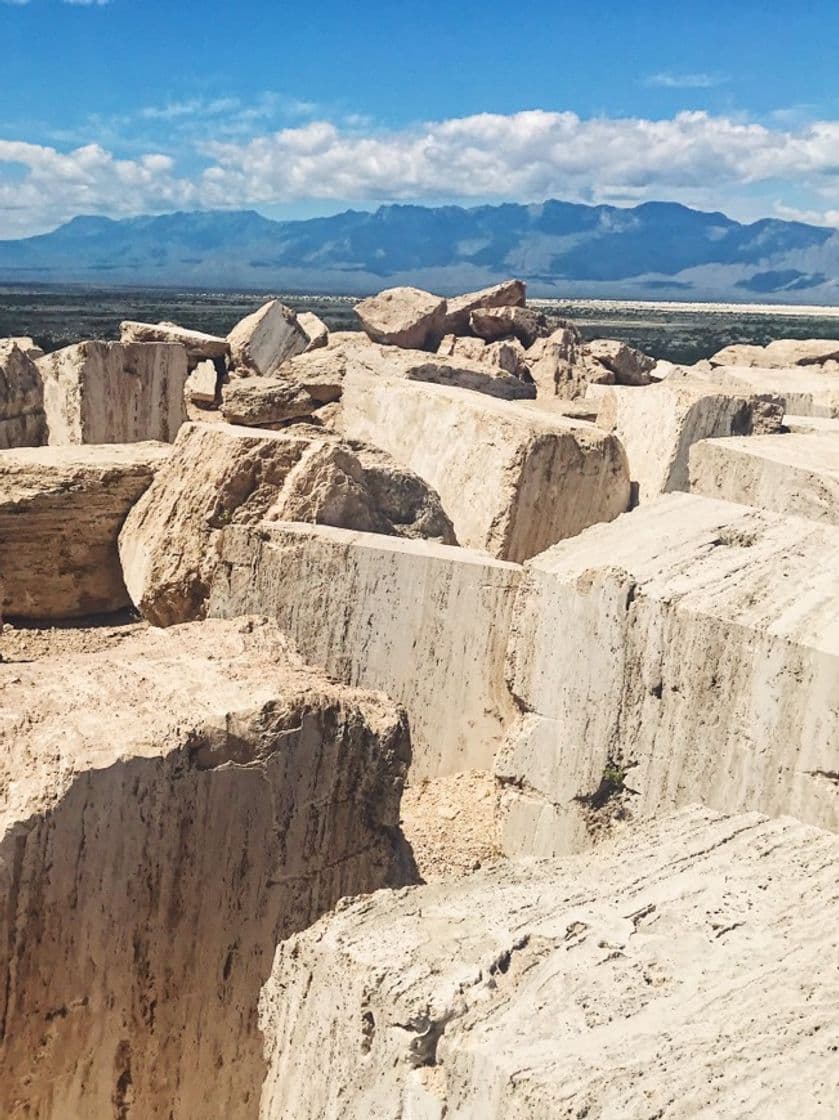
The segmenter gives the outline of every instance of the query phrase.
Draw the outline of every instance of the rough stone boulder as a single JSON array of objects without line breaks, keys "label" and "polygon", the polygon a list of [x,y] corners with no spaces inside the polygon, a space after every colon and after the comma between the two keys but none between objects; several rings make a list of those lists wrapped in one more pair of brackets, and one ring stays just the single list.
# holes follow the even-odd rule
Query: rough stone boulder
[{"label": "rough stone boulder", "polygon": [[[405,481],[410,503],[400,513],[401,521],[392,520],[376,502],[382,467],[377,463],[374,479],[368,483],[364,467],[352,448],[331,434],[297,427],[275,432],[218,424],[185,424],[170,457],[143,498],[133,507],[120,534],[119,548],[125,581],[132,600],[151,623],[162,626],[203,617],[213,573],[218,563],[222,533],[232,524],[252,524],[265,520],[300,520],[397,535],[416,531],[412,513],[425,531],[451,538],[451,524],[440,505],[439,498],[424,486],[424,502],[417,501],[418,480]],[[392,506],[399,492],[394,485],[387,496]]]},{"label": "rough stone boulder", "polygon": [[446,314],[443,324],[443,334],[465,335],[469,328],[469,318],[472,311],[483,308],[491,308],[512,306],[524,307],[526,300],[526,286],[523,281],[512,279],[491,287],[459,296],[448,300]]},{"label": "rough stone boulder", "polygon": [[582,337],[575,326],[558,327],[549,337],[538,339],[527,351],[527,360],[531,376],[537,387],[537,396],[549,399],[555,397],[573,399],[584,395],[589,384],[613,384],[616,379],[612,370],[592,358],[587,357]]},{"label": "rough stone boulder", "polygon": [[808,367],[783,369],[760,367],[741,366],[689,367],[681,375],[691,380],[700,380],[726,386],[731,390],[760,394],[771,394],[783,401],[786,412],[801,416],[839,418],[839,373],[829,373]]},{"label": "rough stone boulder", "polygon": [[289,382],[307,393],[319,405],[331,403],[340,399],[345,375],[353,360],[354,355],[360,351],[375,349],[375,344],[362,332],[332,332],[326,346],[297,356],[285,362],[277,371],[276,376]]},{"label": "rough stone boulder", "polygon": [[0,616],[47,620],[114,612],[130,604],[122,575],[117,547],[118,533],[130,508],[148,488],[156,472],[172,448],[156,442],[123,445],[79,446],[30,448],[0,452]]},{"label": "rough stone boulder", "polygon": [[490,342],[511,336],[517,338],[527,349],[541,337],[546,337],[551,333],[544,314],[525,307],[503,307],[501,308],[479,308],[470,313],[469,322],[470,330],[478,337]]},{"label": "rough stone boulder", "polygon": [[618,436],[627,453],[636,502],[647,502],[666,492],[689,489],[689,452],[692,445],[702,439],[776,431],[782,428],[784,405],[779,398],[757,396],[687,379],[670,378],[662,382],[642,388],[615,386],[602,390],[597,424]]},{"label": "rough stone boulder", "polygon": [[223,387],[220,410],[226,421],[232,424],[260,427],[269,427],[292,419],[311,416],[318,406],[309,393],[294,381],[284,377],[255,377],[233,379]]},{"label": "rough stone boulder", "polygon": [[346,436],[380,446],[434,487],[452,521],[459,542],[466,547],[484,549],[497,558],[519,561],[599,520],[610,520],[628,507],[629,479],[626,458],[619,442],[592,425],[538,409],[527,402],[503,402],[481,393],[412,381],[350,374],[344,383],[343,424]]},{"label": "rough stone boulder", "polygon": [[386,698],[347,689],[304,667],[274,626],[254,619],[191,625],[163,633],[146,630],[107,652],[0,665],[0,719],[3,729],[0,781],[0,974],[3,978],[0,1115],[41,1120],[197,1120],[256,1120],[265,1065],[255,1011],[278,941],[309,924],[343,897],[403,881],[397,847],[400,791],[410,752],[405,716]]},{"label": "rough stone boulder", "polygon": [[0,449],[37,446],[43,443],[46,437],[46,428],[43,387],[41,375],[34,361],[18,344],[18,340],[1,340],[0,345]]},{"label": "rough stone boulder", "polygon": [[395,287],[368,298],[356,305],[355,312],[364,330],[373,341],[383,344],[421,350],[436,345],[444,333],[443,326],[446,313],[446,300],[424,291],[410,287]]},{"label": "rough stone boulder", "polygon": [[275,617],[282,630],[293,638],[305,659],[347,683],[381,690],[405,706],[410,720],[412,740],[411,782],[475,768],[489,770],[515,712],[504,678],[504,661],[514,595],[521,567],[493,559],[484,554],[421,540],[409,541],[321,526],[265,523],[226,531],[210,597],[209,614],[230,617],[255,611]]},{"label": "rough stone boulder", "polygon": [[298,325],[302,328],[308,338],[307,353],[327,346],[329,334],[326,324],[315,314],[311,312],[299,312],[297,316]]},{"label": "rough stone boulder", "polygon": [[839,828],[839,528],[688,494],[673,494],[604,526],[597,526],[528,562],[516,603],[510,648],[510,684],[523,713],[495,764],[502,792],[502,842],[509,855],[549,855],[585,848],[599,831],[628,816],[642,818],[696,801],[723,811],[757,810],[773,815],[790,814],[822,828]]},{"label": "rough stone boulder", "polygon": [[[280,946],[259,1004],[269,1069],[261,1097],[260,1120],[382,1120],[393,1117],[463,1120],[555,1120],[569,1118],[697,1120],[707,1118],[832,1120],[835,1113],[838,981],[833,962],[839,907],[835,885],[838,838],[792,821],[767,821],[755,813],[723,818],[698,807],[644,827],[584,856],[534,864],[501,863],[464,878],[356,900]],[[312,1076],[312,1055],[324,1076]]]},{"label": "rough stone boulder", "polygon": [[120,341],[124,344],[143,342],[164,342],[180,344],[186,349],[190,372],[202,361],[225,359],[231,350],[227,339],[185,328],[170,322],[154,324],[132,321],[123,321],[120,326]]},{"label": "rough stone boulder", "polygon": [[440,356],[457,360],[463,359],[467,361],[500,369],[526,381],[531,381],[525,348],[519,340],[514,338],[490,343],[486,343],[481,339],[467,336],[463,338],[450,333],[442,339],[437,351]]},{"label": "rough stone boulder", "polygon": [[618,340],[596,339],[585,344],[586,354],[614,373],[616,384],[632,386],[644,386],[650,384],[652,380],[651,373],[657,364],[655,359],[632,347]]},{"label": "rough stone boulder", "polygon": [[44,350],[29,336],[10,336],[12,337],[0,338],[0,348],[9,343],[14,344],[26,354],[30,358],[34,361],[44,356]]},{"label": "rough stone boulder", "polygon": [[272,376],[285,361],[303,352],[309,347],[310,337],[300,325],[293,310],[275,299],[269,301],[234,327],[227,338],[231,353],[231,375],[236,376]]},{"label": "rough stone boulder", "polygon": [[177,343],[132,343],[90,341],[77,344],[45,356],[37,364],[43,378],[48,440],[51,445],[125,443],[153,440],[171,442],[186,418],[184,392],[188,372],[186,350]]},{"label": "rough stone boulder", "polygon": [[346,353],[345,374],[364,374],[379,377],[430,383],[474,391],[507,400],[523,400],[536,398],[536,388],[528,376],[520,368],[514,374],[496,361],[477,360],[463,356],[460,350],[453,356],[390,346],[372,344],[351,349]]},{"label": "rough stone boulder", "polygon": [[839,361],[839,340],[811,339],[807,340],[789,339],[781,339],[772,342],[765,347],[746,345],[735,345],[724,348],[709,359],[712,366],[740,365],[770,368],[782,368],[798,366],[818,366]]},{"label": "rough stone boulder", "polygon": [[219,387],[219,376],[215,364],[209,360],[205,360],[198,363],[190,373],[185,384],[185,398],[190,404],[209,406],[216,404]]},{"label": "rough stone boulder", "polygon": [[810,433],[755,436],[701,441],[690,449],[690,490],[694,493],[839,525],[839,433],[818,435]]}]

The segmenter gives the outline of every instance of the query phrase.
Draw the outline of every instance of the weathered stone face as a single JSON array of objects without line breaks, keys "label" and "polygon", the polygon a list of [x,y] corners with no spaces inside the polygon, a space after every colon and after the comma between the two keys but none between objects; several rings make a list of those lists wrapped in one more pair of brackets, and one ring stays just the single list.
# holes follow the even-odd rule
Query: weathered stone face
[{"label": "weathered stone face", "polygon": [[690,488],[692,493],[839,525],[839,440],[836,433],[783,434],[699,441],[690,449]]},{"label": "weathered stone face", "polygon": [[302,312],[297,314],[297,322],[308,338],[307,353],[325,347],[328,342],[329,333],[326,324],[315,314],[311,312]]},{"label": "weathered stone face", "polygon": [[352,374],[345,380],[343,422],[346,435],[384,448],[437,490],[462,546],[486,550],[497,558],[519,561],[598,520],[609,520],[628,508],[629,480],[625,456],[618,441],[589,424],[574,421],[525,402],[502,402],[480,393],[434,385]]},{"label": "weathered stone face", "polygon": [[256,1120],[264,1065],[255,1007],[278,941],[308,924],[343,897],[403,881],[397,842],[401,786],[410,754],[405,716],[385,698],[340,687],[304,667],[273,626],[241,618],[235,623],[212,622],[127,638],[116,651],[0,667],[0,719],[3,729],[0,790],[0,967],[4,988],[0,1113],[5,1117],[37,1116],[41,1120],[111,1120],[133,1114],[146,1120]]},{"label": "weathered stone face", "polygon": [[322,526],[295,524],[264,524],[226,532],[209,602],[209,614],[226,617],[255,612],[268,614],[294,639],[304,657],[346,683],[382,690],[405,706],[410,719],[413,749],[411,782],[479,767],[489,769],[515,712],[504,679],[504,660],[514,594],[522,569],[472,551],[419,540],[402,540]]},{"label": "weathered stone face", "polygon": [[[398,1116],[549,1120],[559,1117],[707,1117],[828,1116],[832,1107],[839,986],[835,970],[826,968],[839,915],[835,887],[839,839],[792,821],[767,821],[755,814],[724,817],[696,808],[632,831],[578,859],[535,863],[501,863],[462,879],[359,900],[280,946],[259,1006],[269,1068],[262,1095],[260,1120],[360,1120]],[[329,1076],[312,1076],[312,1054]]]},{"label": "weathered stone face", "polygon": [[39,446],[46,439],[46,430],[42,379],[39,370],[30,356],[18,345],[18,341],[30,340],[0,340],[0,450],[9,448]]},{"label": "weathered stone face", "polygon": [[231,350],[226,339],[186,328],[167,322],[152,324],[133,321],[123,321],[120,326],[120,341],[125,344],[140,342],[166,342],[183,345],[187,352],[189,369],[193,370],[200,361],[225,359]]},{"label": "weathered stone face", "polygon": [[490,342],[509,337],[515,337],[526,347],[532,346],[539,338],[546,337],[551,333],[545,315],[527,307],[507,307],[498,308],[480,308],[470,312],[469,323],[470,330],[478,337]]},{"label": "weathered stone face", "polygon": [[44,356],[37,364],[43,379],[49,444],[53,445],[125,443],[155,440],[171,443],[185,419],[184,389],[188,374],[186,352],[183,346],[170,343],[134,343],[84,342]]},{"label": "weathered stone face", "polygon": [[292,419],[311,416],[318,406],[307,391],[290,380],[280,377],[254,377],[233,379],[223,387],[222,395],[221,412],[228,423],[247,426],[268,427]]},{"label": "weathered stone face", "polygon": [[[135,605],[153,625],[166,626],[203,617],[212,576],[219,561],[221,534],[231,525],[254,524],[264,520],[300,520],[399,535],[407,530],[402,521],[392,521],[378,505],[373,492],[379,483],[367,484],[364,467],[352,449],[331,434],[298,426],[277,432],[217,424],[185,424],[170,458],[148,491],[131,511],[120,534],[119,549],[126,585]],[[414,512],[419,524],[449,538],[452,527],[437,499],[426,486],[426,502],[405,513],[405,522],[413,522]]]},{"label": "weathered stone face", "polygon": [[808,340],[788,339],[781,339],[772,342],[764,347],[748,345],[732,345],[718,352],[709,359],[712,366],[746,366],[770,368],[784,368],[798,366],[818,366],[839,361],[839,340],[812,339]]},{"label": "weathered stone face", "polygon": [[526,298],[526,284],[522,281],[513,279],[491,287],[459,296],[448,300],[446,314],[443,324],[443,333],[459,335],[467,333],[469,327],[469,317],[472,311],[481,308],[490,308],[512,306],[524,307]]},{"label": "weathered stone face", "polygon": [[383,344],[419,350],[429,347],[435,347],[444,333],[443,325],[446,313],[446,301],[425,291],[409,287],[398,287],[384,291],[357,304],[355,310],[363,329],[373,341]]},{"label": "weathered stone face", "polygon": [[302,353],[308,348],[310,339],[298,322],[294,311],[277,300],[271,300],[235,326],[228,336],[231,355],[231,373],[235,376],[272,376],[284,362]]},{"label": "weathered stone face", "polygon": [[172,448],[159,442],[122,445],[47,447],[0,452],[0,615],[40,620],[60,619],[113,612],[128,606],[130,602],[123,580],[116,541],[128,511],[150,485],[155,473]]},{"label": "weathered stone face", "polygon": [[497,759],[496,772],[503,789],[502,836],[507,853],[548,855],[575,850],[591,844],[591,829],[625,815],[640,818],[695,801],[726,811],[756,810],[774,815],[788,814],[820,827],[839,829],[839,787],[829,776],[839,770],[839,528],[684,494],[675,494],[552,548],[526,565],[517,604],[510,647],[510,685],[524,713]]},{"label": "weathered stone face", "polygon": [[801,416],[831,418],[839,418],[839,375],[820,371],[809,367],[781,369],[737,365],[710,368],[690,367],[683,373],[692,380],[709,381],[721,386],[728,386],[730,391],[774,396],[782,401],[786,412]]},{"label": "weathered stone face", "polygon": [[637,503],[645,503],[669,491],[689,489],[688,461],[691,446],[702,439],[750,434],[756,430],[767,431],[778,430],[782,427],[784,406],[780,399],[763,398],[685,379],[670,378],[645,388],[612,387],[601,390],[598,424],[606,430],[614,432],[626,449]]},{"label": "weathered stone face", "polygon": [[636,349],[616,340],[596,339],[585,344],[585,351],[592,358],[609,369],[615,376],[616,384],[632,386],[644,386],[652,383],[650,374],[656,365],[656,360]]}]

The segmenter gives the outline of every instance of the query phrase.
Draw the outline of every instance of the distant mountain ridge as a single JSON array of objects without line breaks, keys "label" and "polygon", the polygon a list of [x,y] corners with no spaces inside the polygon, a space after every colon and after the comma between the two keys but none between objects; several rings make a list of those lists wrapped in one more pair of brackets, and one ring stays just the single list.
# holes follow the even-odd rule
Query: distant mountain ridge
[{"label": "distant mountain ridge", "polygon": [[0,243],[0,281],[37,284],[71,282],[101,285],[154,285],[318,291],[355,294],[408,282],[447,293],[488,284],[511,274],[527,279],[531,294],[567,297],[713,299],[839,304],[839,230],[770,218],[744,225],[720,213],[701,212],[675,203],[649,202],[630,209],[549,201],[537,205],[506,204],[481,207],[386,205],[371,213],[351,210],[333,216],[299,221],[273,221],[253,211],[206,211],[119,219],[79,216],[49,234]]}]

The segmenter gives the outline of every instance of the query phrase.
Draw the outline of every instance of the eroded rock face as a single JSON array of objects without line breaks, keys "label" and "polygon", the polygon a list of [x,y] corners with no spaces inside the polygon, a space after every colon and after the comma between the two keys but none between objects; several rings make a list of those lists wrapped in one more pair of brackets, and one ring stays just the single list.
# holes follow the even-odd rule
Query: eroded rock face
[{"label": "eroded rock face", "polygon": [[407,725],[403,714],[385,698],[337,686],[304,666],[273,626],[257,620],[205,623],[128,638],[114,651],[44,660],[34,664],[0,665],[0,718],[3,728],[0,789],[0,966],[4,995],[0,1111],[8,1120],[137,1117],[147,1120],[255,1120],[265,1068],[255,1006],[278,941],[310,923],[341,897],[400,882],[404,869],[397,847],[400,789],[409,757]]},{"label": "eroded rock face", "polygon": [[164,342],[180,344],[186,348],[190,372],[198,363],[206,360],[225,359],[231,350],[227,339],[182,327],[174,323],[166,322],[154,324],[132,321],[123,321],[120,326],[120,341],[125,344],[139,342]]},{"label": "eroded rock face", "polygon": [[[151,487],[129,514],[119,538],[119,549],[126,585],[135,605],[153,625],[164,626],[203,617],[212,576],[219,561],[221,534],[231,525],[293,519],[396,534],[421,527],[449,537],[452,527],[437,499],[426,485],[424,503],[412,495],[413,507],[401,510],[402,521],[393,521],[376,502],[375,492],[382,489],[381,465],[377,462],[372,483],[366,483],[365,469],[351,448],[330,433],[298,426],[276,432],[218,424],[185,424],[167,463]],[[405,485],[416,488],[420,480]],[[398,492],[391,488],[389,500]]]},{"label": "eroded rock face", "polygon": [[724,811],[756,810],[773,815],[790,814],[819,827],[839,828],[839,730],[839,528],[686,494],[671,494],[606,526],[597,526],[529,561],[521,584],[510,646],[510,685],[524,713],[497,759],[496,771],[502,790],[502,841],[508,855],[552,855],[590,846],[592,832],[626,816],[641,818],[696,801]]},{"label": "eroded rock face", "polygon": [[146,490],[172,448],[159,442],[122,445],[28,448],[0,453],[0,616],[41,620],[60,619],[113,612],[128,606],[130,602],[123,580],[117,547],[118,533],[130,508]]},{"label": "eroded rock face", "polygon": [[270,301],[235,326],[226,339],[230,346],[232,371],[233,376],[272,376],[283,363],[296,355],[303,353],[309,346],[310,338],[298,322],[295,312],[276,299]]},{"label": "eroded rock face", "polygon": [[567,326],[559,328],[547,337],[538,339],[527,351],[527,360],[531,375],[537,386],[537,393],[540,398],[554,398],[573,399],[584,395],[589,384],[614,384],[616,379],[614,372],[605,365],[588,355],[581,335],[575,326]]},{"label": "eroded rock face", "polygon": [[304,657],[344,682],[382,690],[405,706],[410,720],[413,752],[411,782],[476,768],[489,769],[516,712],[504,681],[504,661],[514,596],[522,569],[479,553],[421,540],[407,540],[322,526],[280,523],[233,529],[225,533],[210,599],[209,614],[226,617],[257,611],[271,616],[295,641]]},{"label": "eroded rock face", "polygon": [[37,363],[43,380],[49,444],[53,445],[127,443],[151,440],[171,442],[185,419],[184,389],[188,374],[186,351],[182,345],[170,343],[122,343],[93,341],[81,343],[47,355]]},{"label": "eroded rock face", "polygon": [[526,286],[523,281],[512,279],[491,287],[459,296],[448,300],[446,314],[443,324],[443,334],[465,335],[469,328],[469,317],[472,311],[481,308],[490,308],[511,306],[524,307],[526,299]]},{"label": "eroded rock face", "polygon": [[617,384],[632,386],[645,386],[652,382],[651,372],[657,364],[655,359],[632,347],[618,340],[596,339],[585,344],[586,353],[613,373]]},{"label": "eroded rock face", "polygon": [[311,312],[301,312],[296,315],[298,323],[308,337],[307,353],[327,346],[329,334],[326,324],[315,314]]},{"label": "eroded rock face", "polygon": [[0,450],[9,448],[38,446],[45,441],[46,433],[43,386],[40,372],[31,357],[18,343],[32,340],[0,340]]},{"label": "eroded rock face", "polygon": [[213,361],[205,360],[198,363],[189,375],[185,385],[185,397],[188,402],[197,405],[211,406],[216,403],[219,385],[219,376],[217,368]]},{"label": "eroded rock face", "polygon": [[797,366],[818,366],[839,361],[839,340],[812,339],[808,340],[788,339],[781,339],[772,342],[765,347],[749,345],[735,345],[724,348],[709,359],[712,366],[746,366],[770,368],[783,368]]},{"label": "eroded rock face", "polygon": [[703,368],[697,365],[683,370],[681,376],[729,387],[730,391],[774,396],[783,401],[786,412],[801,416],[831,418],[839,418],[839,375],[808,367],[800,368],[778,369],[738,365]]},{"label": "eroded rock face", "polygon": [[12,336],[5,338],[0,338],[0,349],[6,344],[14,344],[26,354],[30,358],[34,361],[44,356],[44,350],[29,336]]},{"label": "eroded rock face", "polygon": [[[799,1115],[829,1120],[835,1110],[838,974],[826,967],[839,914],[834,883],[839,839],[791,820],[768,821],[754,813],[725,818],[696,807],[630,833],[581,857],[533,864],[502,863],[468,877],[356,901],[279,947],[259,1008],[270,1063],[259,1112],[262,1120],[387,1120],[394,1116],[472,1120],[554,1120],[558,1117],[735,1117],[751,1120]],[[329,1075],[312,1077],[311,1055]]]},{"label": "eroded rock face", "polygon": [[678,378],[669,378],[665,381],[643,388],[616,386],[602,390],[597,424],[616,434],[626,450],[637,503],[647,502],[666,492],[689,489],[689,453],[692,445],[702,439],[777,431],[783,426],[784,401],[767,395],[761,397]]},{"label": "eroded rock face", "polygon": [[446,301],[425,291],[410,287],[398,287],[383,291],[362,301],[354,309],[364,330],[373,341],[383,344],[419,350],[436,345],[444,333],[443,326],[446,313]]},{"label": "eroded rock face", "polygon": [[690,449],[690,491],[694,493],[839,525],[839,434],[810,434],[769,435],[699,441]]},{"label": "eroded rock face", "polygon": [[308,393],[317,404],[327,404],[340,400],[345,374],[357,352],[375,347],[367,335],[362,332],[332,332],[325,347],[294,357],[283,364],[277,372],[277,376],[291,383],[299,389]]},{"label": "eroded rock face", "polygon": [[460,337],[450,334],[442,339],[437,351],[440,355],[457,360],[461,359],[500,369],[528,382],[531,381],[525,348],[519,340],[514,338],[486,344],[482,339],[471,337]]},{"label": "eroded rock face", "polygon": [[469,323],[470,330],[478,337],[490,342],[509,337],[516,337],[525,347],[529,347],[539,338],[548,336],[550,332],[545,316],[541,313],[525,307],[508,307],[497,308],[480,308],[470,312]]},{"label": "eroded rock face", "polygon": [[352,374],[344,381],[343,424],[346,435],[383,448],[421,477],[439,494],[462,546],[484,549],[497,558],[519,561],[598,520],[609,520],[628,508],[629,480],[625,455],[618,441],[592,426],[540,409],[528,402],[503,402],[481,393],[417,382]]}]

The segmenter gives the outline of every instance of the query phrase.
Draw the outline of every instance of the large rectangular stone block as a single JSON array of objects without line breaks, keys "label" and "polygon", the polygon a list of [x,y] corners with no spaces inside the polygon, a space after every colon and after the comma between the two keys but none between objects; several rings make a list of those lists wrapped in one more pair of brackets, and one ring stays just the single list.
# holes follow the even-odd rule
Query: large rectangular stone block
[{"label": "large rectangular stone block", "polygon": [[28,339],[0,339],[0,449],[40,446],[45,440],[46,434],[43,387],[40,373],[32,358],[22,346]]},{"label": "large rectangular stone block", "polygon": [[109,651],[0,666],[0,976],[2,980],[0,1116],[58,1120],[255,1120],[265,1067],[256,1017],[259,988],[268,977],[276,944],[332,907],[340,897],[403,882],[398,829],[400,791],[410,752],[405,715],[383,697],[345,688],[306,668],[274,626],[264,620],[244,619],[138,633]]},{"label": "large rectangular stone block", "polygon": [[611,520],[629,506],[629,478],[626,457],[618,440],[593,425],[555,414],[528,402],[501,401],[469,390],[349,373],[344,382],[344,430],[347,437],[366,440],[383,448],[423,478],[438,492],[461,545],[488,551],[495,557],[518,562],[596,522]]},{"label": "large rectangular stone block", "polygon": [[533,559],[526,567],[517,602],[510,647],[509,680],[524,712],[497,758],[496,773],[503,789],[503,844],[509,854],[550,854],[584,847],[598,830],[627,815],[644,816],[692,801],[724,810],[756,809],[772,815],[788,813],[825,828],[839,827],[839,528],[691,495],[670,495],[607,526],[597,526]]},{"label": "large rectangular stone block", "polygon": [[701,441],[690,449],[690,488],[693,493],[827,522],[839,525],[839,435],[808,433],[758,436]]},{"label": "large rectangular stone block", "polygon": [[37,362],[44,382],[44,398],[50,445],[79,444],[127,443],[148,440],[173,441],[181,424],[186,420],[184,389],[188,374],[187,353],[183,346],[171,343],[127,343],[92,341],[71,346],[46,356]]},{"label": "large rectangular stone block", "polygon": [[692,367],[687,372],[689,378],[702,380],[736,387],[748,392],[774,395],[783,400],[786,412],[800,416],[839,417],[839,375],[811,367],[796,367],[783,369],[742,366],[717,366],[712,368]]},{"label": "large rectangular stone block", "polygon": [[513,599],[522,569],[471,551],[425,541],[396,539],[319,525],[274,523],[255,527],[231,527],[223,534],[220,565],[211,591],[209,614],[228,617],[253,611],[270,615],[293,637],[305,659],[347,683],[382,690],[404,705],[410,717],[413,749],[412,780],[476,768],[489,769],[515,710],[504,680],[504,660]]}]

